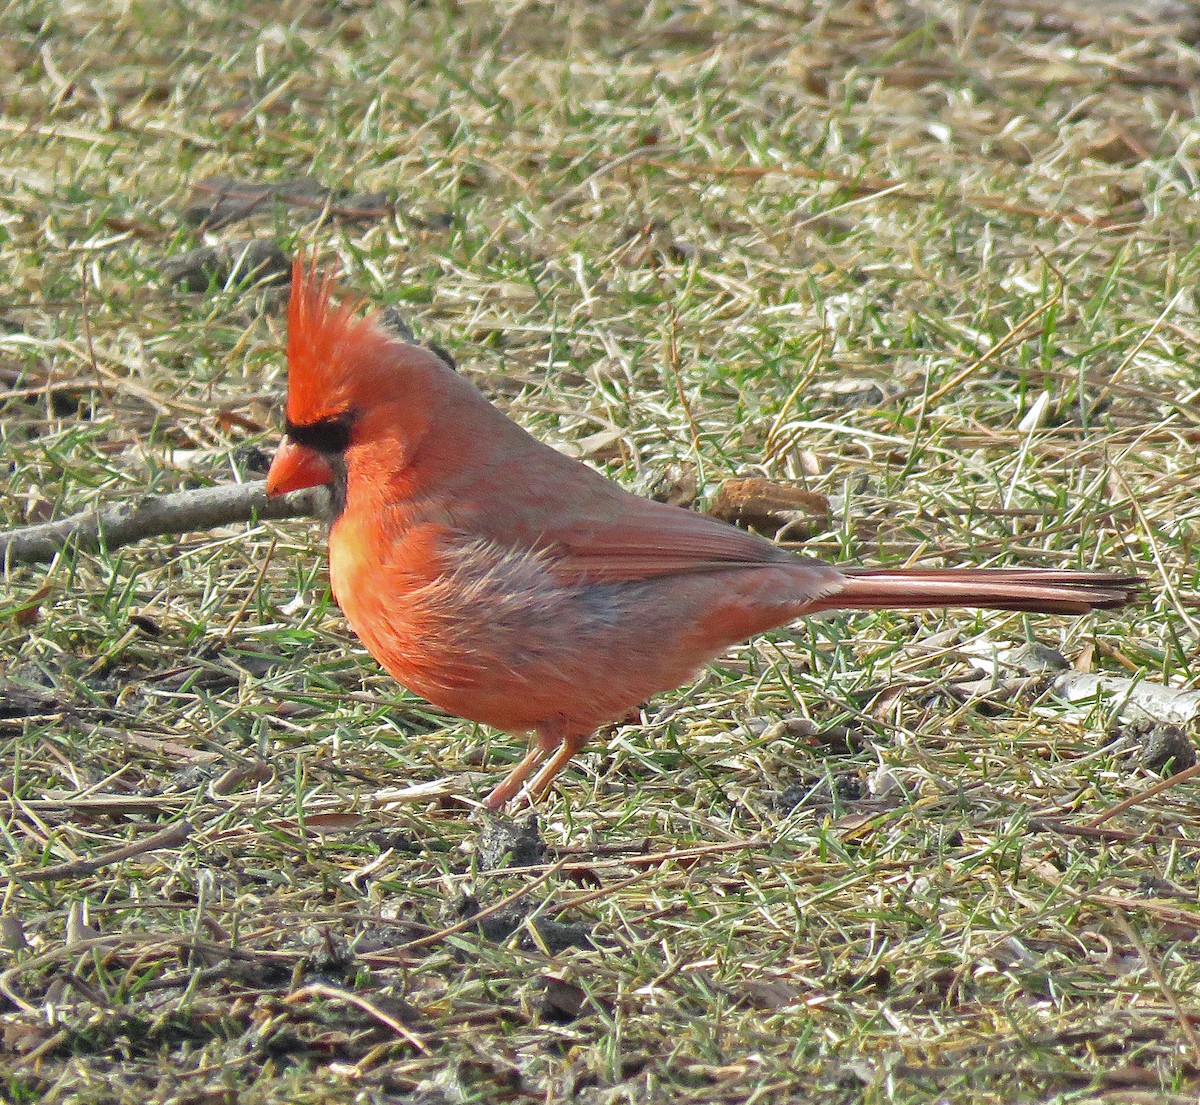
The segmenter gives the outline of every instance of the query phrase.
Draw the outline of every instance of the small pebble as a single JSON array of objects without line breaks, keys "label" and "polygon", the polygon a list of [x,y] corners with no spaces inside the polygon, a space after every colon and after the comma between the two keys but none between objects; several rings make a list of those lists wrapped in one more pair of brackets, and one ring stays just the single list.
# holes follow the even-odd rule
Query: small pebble
[{"label": "small pebble", "polygon": [[1180,727],[1164,723],[1156,726],[1144,737],[1139,755],[1139,762],[1142,767],[1159,774],[1169,775],[1178,773],[1194,765],[1198,761],[1194,743]]}]

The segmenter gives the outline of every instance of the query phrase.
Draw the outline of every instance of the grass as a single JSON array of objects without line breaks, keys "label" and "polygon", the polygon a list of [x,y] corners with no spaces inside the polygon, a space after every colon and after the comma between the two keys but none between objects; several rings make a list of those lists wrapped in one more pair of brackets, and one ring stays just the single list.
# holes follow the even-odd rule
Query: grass
[{"label": "grass", "polygon": [[[1118,4],[433,3],[405,5],[11,3],[0,11],[0,426],[5,527],[141,493],[252,478],[275,441],[283,383],[281,289],[237,279],[196,293],[169,284],[162,263],[198,245],[258,236],[339,259],[347,289],[402,312],[519,422],[631,485],[694,472],[703,501],[732,473],[792,481],[830,500],[833,521],[804,550],[838,560],[1138,566],[1151,580],[1137,609],[1079,620],[977,614],[875,615],[817,622],[750,643],[581,757],[541,812],[546,862],[497,872],[482,861],[479,827],[448,799],[398,800],[418,781],[481,792],[521,753],[520,742],[438,714],[390,682],[352,639],[326,592],[321,534],[309,523],[239,527],[10,570],[0,600],[4,857],[2,1090],[12,1102],[1194,1101],[1200,1072],[1196,789],[1177,786],[1086,831],[1087,822],[1154,782],[1108,704],[1075,711],[1046,698],[988,711],[944,693],[974,654],[1035,637],[1084,668],[1184,687],[1196,683],[1197,471],[1196,17],[1163,3],[1139,15]],[[310,175],[329,188],[391,196],[395,214],[351,219],[310,206],[266,203],[248,221],[205,232],[183,218],[195,184],[217,175],[265,183]],[[188,841],[68,878],[27,879],[38,868],[102,855],[188,820]],[[770,738],[772,722],[800,718],[854,739]],[[514,895],[495,921],[471,918]]]}]

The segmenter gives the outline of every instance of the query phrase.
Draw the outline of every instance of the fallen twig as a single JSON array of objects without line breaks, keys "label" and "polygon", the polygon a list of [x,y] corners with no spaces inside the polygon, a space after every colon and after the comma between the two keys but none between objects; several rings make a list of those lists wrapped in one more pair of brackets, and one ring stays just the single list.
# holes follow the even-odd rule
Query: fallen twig
[{"label": "fallen twig", "polygon": [[[1055,816],[1031,818],[1029,825],[1031,831],[1057,833],[1063,835],[1120,843],[1155,843],[1175,847],[1200,849],[1200,840],[1190,839],[1165,833],[1145,831],[1133,832],[1089,824],[1079,825],[1072,824]],[[1140,801],[1145,795],[1140,794],[1135,797]]]},{"label": "fallen twig", "polygon": [[1125,799],[1088,821],[1085,828],[1095,829],[1111,818],[1123,812],[1127,809],[1167,790],[1175,787],[1200,775],[1200,764],[1194,764],[1188,768],[1176,773]]},{"label": "fallen twig", "polygon": [[0,533],[0,562],[4,565],[47,562],[69,545],[79,549],[116,548],[147,537],[203,530],[258,518],[275,520],[295,517],[320,516],[326,508],[327,492],[322,488],[307,489],[268,500],[264,480],[245,484],[217,486],[143,498],[103,508],[84,511],[61,520]]},{"label": "fallen twig", "polygon": [[634,148],[610,160],[603,163],[580,182],[565,191],[549,204],[549,210],[556,213],[566,208],[588,189],[597,179],[635,161],[652,159],[663,154],[677,152],[677,148],[673,146],[646,145]]},{"label": "fallen twig", "polygon": [[173,847],[186,841],[193,831],[193,825],[184,819],[153,835],[90,859],[82,859],[25,872],[13,872],[14,876],[25,881],[36,882],[87,876],[105,867],[153,850]]}]

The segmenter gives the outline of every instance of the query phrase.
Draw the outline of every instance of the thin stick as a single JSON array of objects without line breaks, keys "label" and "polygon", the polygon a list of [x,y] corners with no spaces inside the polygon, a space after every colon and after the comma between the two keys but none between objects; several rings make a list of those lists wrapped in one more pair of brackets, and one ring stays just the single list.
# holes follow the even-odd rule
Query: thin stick
[{"label": "thin stick", "polygon": [[1200,763],[1197,763],[1121,801],[1085,823],[1084,828],[1093,829],[1132,806],[1200,775]]},{"label": "thin stick", "polygon": [[105,867],[150,851],[177,846],[187,840],[194,830],[190,822],[185,820],[176,823],[153,835],[90,859],[82,859],[25,872],[12,872],[13,877],[28,882],[39,882],[87,876]]},{"label": "thin stick", "polygon": [[274,498],[266,498],[264,480],[245,484],[217,486],[143,498],[108,507],[84,511],[62,520],[0,533],[0,565],[49,562],[66,547],[94,550],[102,546],[113,549],[147,537],[206,530],[223,525],[249,521],[255,517],[274,520],[322,515],[328,495],[323,488],[307,489]]},{"label": "thin stick", "polygon": [[1166,833],[1134,832],[1116,829],[1071,824],[1053,817],[1038,817],[1030,820],[1029,826],[1032,831],[1057,833],[1061,835],[1081,837],[1123,843],[1134,843],[1138,844],[1150,842],[1194,849],[1200,849],[1200,840],[1172,836]]}]

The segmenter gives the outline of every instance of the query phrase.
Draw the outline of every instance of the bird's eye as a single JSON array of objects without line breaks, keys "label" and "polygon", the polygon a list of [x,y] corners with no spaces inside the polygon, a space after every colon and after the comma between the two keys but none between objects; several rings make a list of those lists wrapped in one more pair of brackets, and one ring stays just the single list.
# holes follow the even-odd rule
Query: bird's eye
[{"label": "bird's eye", "polygon": [[288,420],[285,425],[285,433],[296,444],[326,454],[334,454],[344,452],[350,443],[353,414],[347,411],[335,416],[324,418],[305,424],[297,424]]}]

